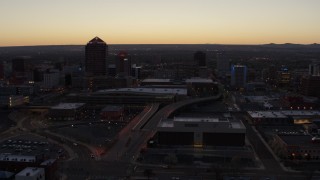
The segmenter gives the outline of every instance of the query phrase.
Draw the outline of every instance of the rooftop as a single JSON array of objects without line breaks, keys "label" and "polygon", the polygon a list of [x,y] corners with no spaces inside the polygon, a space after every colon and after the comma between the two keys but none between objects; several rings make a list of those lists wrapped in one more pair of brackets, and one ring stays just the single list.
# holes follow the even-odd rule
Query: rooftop
[{"label": "rooftop", "polygon": [[253,118],[286,118],[289,116],[320,116],[320,111],[313,110],[283,110],[281,111],[248,111],[248,114]]},{"label": "rooftop", "polygon": [[141,82],[171,82],[171,79],[145,79]]},{"label": "rooftop", "polygon": [[279,111],[248,111],[248,114],[253,118],[286,118],[288,117]]},{"label": "rooftop", "polygon": [[121,106],[113,106],[109,105],[111,106],[107,106],[102,109],[102,111],[120,111],[124,108]]},{"label": "rooftop", "polygon": [[213,83],[212,79],[198,78],[193,78],[189,79],[186,79],[186,83]]},{"label": "rooftop", "polygon": [[56,160],[57,159],[49,159],[45,161],[40,164],[41,166],[45,166],[53,164]]},{"label": "rooftop", "polygon": [[141,93],[146,94],[144,93],[155,94],[174,94],[183,95],[187,95],[187,89],[183,88],[120,88],[118,89],[112,89],[100,90],[96,92],[96,94],[105,93],[109,94],[116,93]]},{"label": "rooftop", "polygon": [[42,171],[44,171],[44,169],[42,168],[32,167],[28,167],[18,173],[16,176],[34,176],[38,174]]},{"label": "rooftop", "polygon": [[[191,79],[182,80],[181,83],[185,83],[183,82],[188,83],[213,83],[212,79],[204,78],[189,78]],[[161,83],[159,82],[166,83],[173,82],[174,84],[175,80],[169,79],[145,79],[141,82],[150,82]]]},{"label": "rooftop", "polygon": [[312,136],[310,135],[284,135],[280,134],[282,135],[277,135],[288,145],[297,146],[301,146],[301,145],[306,146],[310,146],[319,147],[320,149],[320,144],[318,143],[312,143]]},{"label": "rooftop", "polygon": [[219,130],[226,129],[231,129],[238,130],[245,129],[245,127],[242,123],[241,121],[231,118],[223,117],[218,116],[220,117],[176,117],[172,120],[173,119],[165,119],[160,122],[158,126],[160,128],[172,128],[176,127],[180,129],[181,129],[181,127],[185,128],[189,125],[192,125],[189,127],[193,127],[203,129],[211,129],[208,131],[211,131],[215,129],[221,129]]},{"label": "rooftop", "polygon": [[173,121],[178,122],[206,122],[210,123],[225,122],[229,122],[228,118],[206,118],[200,117],[202,118],[194,117],[175,117]]},{"label": "rooftop", "polygon": [[61,103],[55,106],[52,106],[51,109],[63,109],[67,110],[76,109],[81,107],[85,105],[85,103]]},{"label": "rooftop", "polygon": [[302,111],[296,110],[282,110],[284,111],[280,111],[284,114],[290,116],[320,116],[320,111],[312,110],[300,110]]},{"label": "rooftop", "polygon": [[94,38],[87,43],[89,44],[105,44],[105,42],[101,39],[98,37],[96,37]]},{"label": "rooftop", "polygon": [[34,162],[36,161],[36,157],[34,156],[17,155],[13,155],[5,153],[1,154],[0,155],[0,161],[8,161],[23,162]]}]

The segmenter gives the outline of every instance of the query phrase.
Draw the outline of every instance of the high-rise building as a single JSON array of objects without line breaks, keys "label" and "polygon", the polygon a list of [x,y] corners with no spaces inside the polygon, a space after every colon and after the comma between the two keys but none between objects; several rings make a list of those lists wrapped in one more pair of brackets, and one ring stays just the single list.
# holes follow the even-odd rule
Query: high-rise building
[{"label": "high-rise building", "polygon": [[106,59],[108,55],[108,47],[106,43],[98,37],[96,37],[87,43],[87,44],[85,48],[85,63],[86,73],[89,75],[98,76],[102,76],[107,74],[106,72],[107,66]]},{"label": "high-rise building", "polygon": [[230,73],[230,62],[228,58],[227,58],[225,54],[223,54],[219,53],[221,54],[217,54],[217,72],[220,77],[222,77],[226,76],[227,73]]},{"label": "high-rise building", "polygon": [[288,87],[290,85],[291,81],[291,72],[290,74],[288,67],[283,65],[282,65],[280,71],[278,71],[277,84],[280,87]]},{"label": "high-rise building", "polygon": [[42,88],[49,89],[57,87],[59,84],[59,82],[60,74],[58,70],[54,69],[55,70],[48,71],[43,74],[43,79]]},{"label": "high-rise building", "polygon": [[25,72],[25,62],[27,58],[28,57],[17,57],[13,59],[12,62],[12,70],[13,72],[17,72],[21,73]]},{"label": "high-rise building", "polygon": [[201,67],[207,66],[206,65],[206,53],[205,53],[201,51],[196,51],[198,52],[194,53],[194,61],[196,66]]},{"label": "high-rise building", "polygon": [[276,84],[278,74],[278,70],[276,66],[274,65],[269,65],[271,66],[267,67],[263,73],[263,78],[266,83],[269,84],[273,85]]},{"label": "high-rise building", "polygon": [[131,59],[126,52],[122,51],[117,55],[116,63],[117,75],[120,76],[124,77],[129,76],[131,76]]},{"label": "high-rise building", "polygon": [[238,88],[244,88],[246,84],[247,78],[247,67],[243,65],[232,65],[231,70],[231,86]]},{"label": "high-rise building", "polygon": [[4,73],[5,75],[4,70],[4,62],[0,62],[0,80],[4,79]]},{"label": "high-rise building", "polygon": [[314,76],[319,76],[320,74],[320,64],[316,63],[313,63],[309,65],[309,75]]},{"label": "high-rise building", "polygon": [[303,77],[301,81],[301,90],[302,94],[306,95],[307,96],[311,96],[320,97],[320,76],[310,76],[306,77]]}]

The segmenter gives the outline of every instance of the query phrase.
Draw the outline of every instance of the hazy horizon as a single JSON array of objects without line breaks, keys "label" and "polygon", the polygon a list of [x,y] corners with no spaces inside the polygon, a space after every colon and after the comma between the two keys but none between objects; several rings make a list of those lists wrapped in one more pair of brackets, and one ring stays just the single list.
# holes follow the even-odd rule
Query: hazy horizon
[{"label": "hazy horizon", "polygon": [[[320,44],[316,43],[305,44],[287,43],[275,43],[257,44],[215,44],[211,43],[195,44],[109,44],[107,43],[108,46],[116,45],[209,45],[226,46],[255,46],[272,45],[303,45],[301,46],[306,45],[320,45]],[[84,46],[87,44],[45,44],[41,45],[20,45],[4,46],[0,46],[0,48],[21,47],[33,47],[50,46]]]},{"label": "hazy horizon", "polygon": [[320,1],[316,0],[303,1],[299,0],[275,0],[263,1],[241,0],[237,1],[229,0],[203,0],[199,1],[193,0],[166,0],[153,2],[146,0],[137,0],[133,1],[127,0],[116,1],[110,0],[97,0],[93,1],[79,0],[57,1],[43,0],[30,0],[26,1],[16,0],[0,2],[1,28],[0,47],[15,46],[66,45],[83,45],[97,35],[108,44],[212,44],[235,45],[257,45],[273,43],[278,44],[290,43],[297,44],[307,44],[320,43],[320,29],[318,7],[320,7]]}]

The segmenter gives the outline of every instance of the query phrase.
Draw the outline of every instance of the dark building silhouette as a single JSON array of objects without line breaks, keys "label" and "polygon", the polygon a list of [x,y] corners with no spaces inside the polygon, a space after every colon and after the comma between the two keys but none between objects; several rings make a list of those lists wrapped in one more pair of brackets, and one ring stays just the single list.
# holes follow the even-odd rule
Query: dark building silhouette
[{"label": "dark building silhouette", "polygon": [[44,77],[44,72],[36,68],[36,69],[33,70],[33,78],[34,82],[39,82],[43,81]]},{"label": "dark building silhouette", "polygon": [[301,84],[301,88],[302,94],[306,95],[307,96],[311,96],[320,97],[320,76],[310,76],[302,78]]},{"label": "dark building silhouette", "polygon": [[126,52],[122,51],[117,55],[116,63],[117,75],[120,76],[131,76],[131,59]]},{"label": "dark building silhouette", "polygon": [[0,62],[0,80],[3,79],[4,79],[4,63],[2,62]]},{"label": "dark building silhouette", "polygon": [[20,72],[25,72],[25,62],[26,58],[24,57],[16,57],[18,58],[14,58],[12,61],[12,71],[14,72],[18,72],[22,73]]},{"label": "dark building silhouette", "polygon": [[86,72],[88,75],[99,76],[108,74],[106,72],[107,67],[106,64],[106,60],[108,53],[108,47],[106,43],[98,37],[96,37],[87,43],[87,44],[85,48],[85,64]]},{"label": "dark building silhouette", "polygon": [[197,66],[202,67],[206,66],[206,53],[205,53],[201,51],[196,51],[198,52],[194,53],[194,61]]}]

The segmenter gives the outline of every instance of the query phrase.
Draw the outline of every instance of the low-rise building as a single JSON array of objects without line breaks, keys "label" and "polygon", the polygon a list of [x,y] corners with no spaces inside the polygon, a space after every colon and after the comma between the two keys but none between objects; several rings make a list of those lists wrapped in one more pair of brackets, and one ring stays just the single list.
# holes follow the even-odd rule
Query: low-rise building
[{"label": "low-rise building", "polygon": [[313,119],[319,118],[320,116],[320,111],[314,110],[283,110],[279,111],[247,111],[249,119],[251,120],[253,124],[258,125],[284,125],[303,124],[304,122],[308,123],[312,123]]},{"label": "low-rise building", "polygon": [[43,168],[33,167],[28,167],[18,173],[17,175],[16,173],[15,180],[45,180],[45,172]]},{"label": "low-rise building", "polygon": [[61,103],[57,105],[50,108],[48,114],[48,119],[51,120],[59,120],[63,121],[82,120],[86,118],[87,116],[87,111],[85,105],[85,103]]},{"label": "low-rise building", "polygon": [[275,144],[275,145],[278,152],[276,153],[281,156],[288,159],[306,160],[310,160],[319,161],[320,159],[320,139],[316,139],[313,137],[309,135],[295,135],[279,134],[274,136]]},{"label": "low-rise building", "polygon": [[228,116],[226,117],[213,118],[193,117],[176,117],[172,120],[162,120],[158,126],[156,137],[159,145],[183,145],[199,147],[206,146],[245,146],[245,139],[246,129],[242,122],[233,118],[233,117]]},{"label": "low-rise building", "polygon": [[116,120],[120,118],[122,115],[123,117],[124,112],[124,108],[121,106],[107,106],[101,110],[100,114],[100,118],[104,120]]},{"label": "low-rise building", "polygon": [[290,118],[279,111],[247,111],[249,117],[253,124],[258,125],[293,125],[293,120],[294,119]]}]

